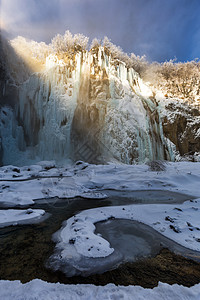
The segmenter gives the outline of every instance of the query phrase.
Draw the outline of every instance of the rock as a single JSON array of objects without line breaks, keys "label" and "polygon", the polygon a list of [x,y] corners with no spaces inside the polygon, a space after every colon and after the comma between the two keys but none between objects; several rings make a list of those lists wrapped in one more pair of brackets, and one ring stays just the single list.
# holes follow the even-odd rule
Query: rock
[{"label": "rock", "polygon": [[[179,151],[181,156],[188,155],[194,155],[195,152],[200,152],[200,136],[198,133],[200,126],[200,112],[191,108],[188,104],[184,106],[176,101],[166,106],[167,115],[163,118],[162,122],[164,135],[176,146],[177,151]],[[167,116],[170,115],[170,121]]]}]

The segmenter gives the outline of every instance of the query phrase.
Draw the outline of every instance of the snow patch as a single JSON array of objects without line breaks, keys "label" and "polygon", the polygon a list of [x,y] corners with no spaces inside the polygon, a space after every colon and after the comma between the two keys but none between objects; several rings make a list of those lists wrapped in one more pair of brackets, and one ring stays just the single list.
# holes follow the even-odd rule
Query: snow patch
[{"label": "snow patch", "polygon": [[62,300],[70,299],[71,300],[85,300],[120,299],[161,300],[159,299],[168,300],[172,299],[175,300],[200,300],[200,283],[190,288],[175,284],[171,285],[159,282],[158,286],[152,289],[148,289],[137,286],[117,286],[113,284],[109,284],[105,286],[96,286],[87,284],[67,285],[56,283],[48,283],[39,279],[35,279],[27,283],[23,284],[19,281],[10,281],[0,280],[0,298],[6,300],[17,300],[21,299],[26,300],[39,300],[44,299],[53,300],[57,299]]},{"label": "snow patch", "polygon": [[42,218],[44,221],[44,217],[47,217],[48,215],[45,216],[45,211],[40,209],[29,209],[31,208],[24,210],[16,210],[12,209],[4,210],[0,210],[0,225],[1,229],[3,227],[20,225],[25,224],[31,224],[41,222]]}]

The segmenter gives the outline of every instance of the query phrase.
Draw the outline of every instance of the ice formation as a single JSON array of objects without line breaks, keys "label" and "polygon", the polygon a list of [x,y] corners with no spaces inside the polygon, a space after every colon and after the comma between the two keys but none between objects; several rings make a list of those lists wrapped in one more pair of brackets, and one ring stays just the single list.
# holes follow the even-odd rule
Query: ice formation
[{"label": "ice formation", "polygon": [[[59,161],[70,157],[95,162],[100,158],[107,160],[113,158],[126,163],[143,162],[147,160],[164,159],[173,160],[172,144],[164,136],[158,106],[152,91],[132,68],[127,68],[125,63],[112,58],[101,46],[89,51],[80,51],[72,56],[53,54],[47,55],[45,67],[37,73],[33,73],[18,86],[18,95],[13,110],[3,109],[1,113],[1,131],[3,158],[3,164],[19,163],[23,160],[28,161],[54,159]],[[17,153],[18,161],[11,153]]]}]

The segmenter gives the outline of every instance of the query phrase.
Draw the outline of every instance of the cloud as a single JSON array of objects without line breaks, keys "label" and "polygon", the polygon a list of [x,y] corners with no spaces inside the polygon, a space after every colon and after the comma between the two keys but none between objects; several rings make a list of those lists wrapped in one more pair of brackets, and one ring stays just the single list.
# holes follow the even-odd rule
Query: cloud
[{"label": "cloud", "polygon": [[140,55],[146,54],[152,60],[162,61],[168,59],[176,57],[180,60],[186,60],[194,58],[200,49],[199,41],[200,35],[200,19],[198,15],[200,4],[199,0],[103,0],[5,0],[1,0],[0,8],[1,18],[4,27],[12,36],[21,35],[39,41],[43,40],[49,42],[56,33],[63,33],[68,29],[73,33],[82,33],[90,37],[91,39],[95,37],[102,38],[106,35],[116,44],[120,46],[127,52],[133,52]]}]

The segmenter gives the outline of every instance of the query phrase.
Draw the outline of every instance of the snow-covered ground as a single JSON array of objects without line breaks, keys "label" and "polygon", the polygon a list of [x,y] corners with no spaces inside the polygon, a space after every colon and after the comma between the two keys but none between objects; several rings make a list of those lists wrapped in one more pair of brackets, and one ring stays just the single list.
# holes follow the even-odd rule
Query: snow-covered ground
[{"label": "snow-covered ground", "polygon": [[34,209],[28,208],[30,209],[22,210],[10,209],[4,210],[0,210],[0,227],[4,227],[12,225],[14,226],[24,224],[31,224],[39,222],[42,220],[44,220],[45,215],[45,211],[40,209]]},{"label": "snow-covered ground", "polygon": [[68,285],[49,283],[37,279],[23,285],[18,281],[0,281],[0,299],[7,300],[45,300],[57,300],[55,299],[64,300],[95,300],[110,299],[115,300],[119,299],[132,300],[158,300],[162,299],[167,300],[200,300],[200,284],[194,286],[190,288],[177,285],[170,285],[163,283],[159,283],[158,286],[152,289],[145,289],[139,286],[116,286],[112,284],[109,284],[105,286],[83,285]]},{"label": "snow-covered ground", "polygon": [[55,168],[53,162],[42,162],[37,165],[33,165],[29,167],[21,167],[7,166],[0,168],[0,202],[5,206],[22,206],[34,204],[34,200],[39,199],[56,197],[63,198],[73,198],[79,196],[85,198],[103,198],[107,197],[105,194],[93,191],[94,190],[89,189],[82,184],[81,184],[76,180],[74,180],[74,175],[77,168],[68,167],[68,169],[64,168]]},{"label": "snow-covered ground", "polygon": [[200,180],[200,163],[182,162],[172,163],[170,162],[166,164],[166,170],[162,172],[152,172],[146,164],[138,165],[111,164],[107,165],[91,165],[81,162],[75,165],[70,165],[61,168],[57,167],[51,162],[43,162],[29,167],[23,167],[5,166],[0,169],[0,202],[7,206],[24,205],[28,205],[33,204],[35,199],[48,198],[57,196],[61,198],[72,198],[78,196],[85,198],[96,198],[100,199],[106,197],[104,190],[111,189],[122,191],[139,190],[163,190],[184,193],[198,198],[200,194],[199,184]]},{"label": "snow-covered ground", "polygon": [[[29,206],[37,199],[45,198],[47,202],[50,197],[71,198],[78,196],[94,199],[105,199],[107,191],[119,191],[124,193],[137,190],[161,190],[180,193],[188,195],[188,201],[181,204],[137,204],[97,208],[84,211],[64,222],[62,227],[54,236],[57,242],[56,249],[56,256],[59,252],[60,261],[64,263],[66,259],[70,258],[85,257],[86,260],[97,258],[103,259],[111,254],[115,250],[110,247],[109,242],[94,233],[96,222],[114,218],[136,220],[150,226],[165,236],[190,249],[200,251],[200,223],[199,219],[200,203],[200,163],[182,162],[174,163],[170,162],[166,163],[164,171],[152,171],[148,165],[126,165],[122,164],[92,165],[80,162],[62,167],[55,167],[54,162],[43,162],[36,165],[25,167],[3,166],[0,170],[0,202],[5,206],[27,205],[27,209],[21,210],[0,210],[0,226],[20,224],[38,219],[45,213],[41,210],[31,210]],[[161,284],[153,290],[149,290],[138,287],[117,287],[111,284],[105,287],[83,286],[68,286],[47,283],[37,280],[23,285],[19,282],[0,282],[0,299],[20,299],[21,295],[26,299],[31,299],[32,293],[36,299],[51,299],[55,299],[55,293],[59,295],[60,299],[99,299],[103,297],[107,299],[116,299],[120,297],[126,299],[147,299],[160,299],[161,295],[163,299],[200,299],[200,284],[190,289],[176,285],[172,286]],[[70,295],[66,298],[68,291]]]},{"label": "snow-covered ground", "polygon": [[[70,164],[64,167],[56,167],[54,162],[40,162],[38,164],[26,167],[5,166],[0,168],[0,201],[4,206],[11,207],[22,205],[29,206],[34,203],[36,199],[48,199],[52,197],[67,198],[73,198],[77,196],[94,199],[103,199],[107,197],[106,190],[124,191],[124,193],[136,190],[162,190],[173,192],[177,192],[189,195],[187,199],[200,198],[200,191],[199,187],[200,179],[200,163],[182,162],[173,163],[169,162],[165,164],[165,171],[151,171],[148,165],[129,165],[119,164],[97,165],[90,165],[86,163],[79,162],[74,165]],[[163,222],[175,226],[180,225],[178,220],[182,220],[183,214],[186,218],[186,210],[192,209],[188,218],[188,222],[193,224],[193,227],[198,227],[198,224],[194,224],[194,220],[191,221],[198,212],[199,200],[194,200],[198,202],[189,202],[183,205],[183,213],[178,210],[173,210],[174,207],[160,205],[137,208],[142,210],[149,209],[146,215],[154,219],[154,223],[161,221],[165,214],[164,211],[168,211],[174,220]],[[121,215],[117,217],[132,218],[137,219],[145,223],[151,224],[143,212],[143,218],[139,218],[139,212],[134,216]],[[161,224],[157,223],[157,225],[151,225],[162,232],[164,232]],[[100,221],[96,217],[95,222]],[[155,215],[152,214],[155,209]],[[160,214],[157,214],[159,210]]]}]

